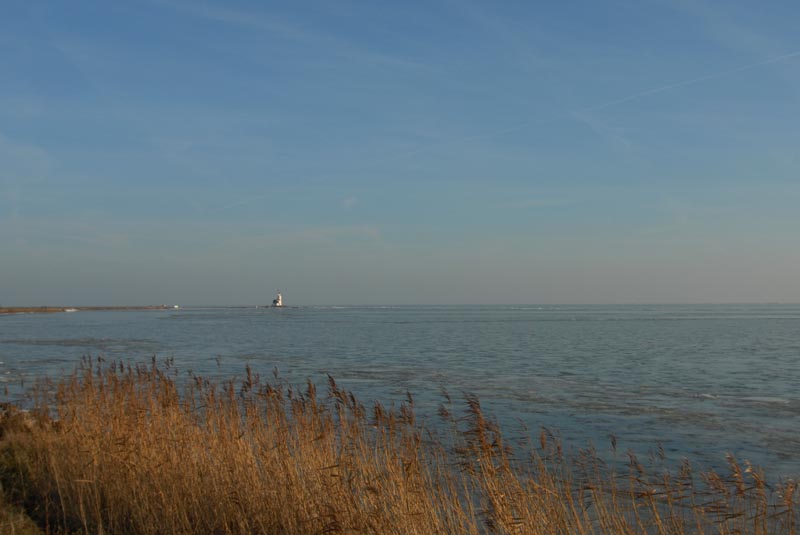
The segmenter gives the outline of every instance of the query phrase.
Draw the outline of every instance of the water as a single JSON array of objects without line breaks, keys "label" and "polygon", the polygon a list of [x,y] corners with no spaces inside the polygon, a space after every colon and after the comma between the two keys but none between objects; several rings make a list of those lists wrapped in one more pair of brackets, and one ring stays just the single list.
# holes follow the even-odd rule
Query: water
[{"label": "water", "polygon": [[702,466],[721,467],[726,451],[764,467],[771,478],[800,475],[800,305],[699,306],[304,307],[279,309],[207,308],[154,311],[85,312],[0,316],[0,378],[13,402],[36,377],[70,372],[85,354],[132,360],[173,357],[179,370],[217,377],[243,376],[246,364],[265,377],[276,369],[287,382],[302,386],[308,378],[323,386],[328,373],[366,403],[376,399],[388,405],[401,403],[411,391],[423,416],[435,425],[435,410],[447,390],[457,411],[464,393],[478,394],[488,412],[495,416],[510,436],[537,435],[541,425],[557,430],[569,448],[582,448],[593,442],[601,451],[609,449],[609,435],[616,435],[618,450],[632,449],[642,455],[661,446],[672,462],[685,457]]}]

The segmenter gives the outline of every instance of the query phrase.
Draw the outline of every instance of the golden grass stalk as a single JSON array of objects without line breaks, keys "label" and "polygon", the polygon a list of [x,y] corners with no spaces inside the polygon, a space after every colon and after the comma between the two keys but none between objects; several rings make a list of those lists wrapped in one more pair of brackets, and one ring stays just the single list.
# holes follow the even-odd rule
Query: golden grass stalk
[{"label": "golden grass stalk", "polygon": [[770,489],[760,471],[730,459],[730,474],[693,473],[687,462],[677,473],[648,473],[632,455],[629,468],[618,473],[590,450],[568,458],[557,440],[543,431],[538,446],[516,452],[505,442],[498,426],[484,414],[477,397],[466,398],[466,416],[456,421],[446,409],[441,412],[450,422],[446,432],[425,429],[416,422],[412,400],[393,410],[377,404],[369,410],[330,379],[327,399],[321,400],[310,382],[303,393],[281,384],[270,384],[248,369],[244,381],[213,383],[196,376],[181,385],[171,367],[86,362],[70,377],[38,390],[35,411],[25,414],[7,406],[0,421],[0,475],[4,488],[48,533],[169,534],[307,534],[320,533],[426,534],[656,534],[713,533],[796,534],[797,517],[796,483]]}]

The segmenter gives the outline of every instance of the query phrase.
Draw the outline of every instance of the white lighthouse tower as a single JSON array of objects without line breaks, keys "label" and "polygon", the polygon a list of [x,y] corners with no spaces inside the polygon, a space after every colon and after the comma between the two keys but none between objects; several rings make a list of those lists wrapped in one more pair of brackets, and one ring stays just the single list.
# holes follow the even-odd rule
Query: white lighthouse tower
[{"label": "white lighthouse tower", "polygon": [[282,296],[280,290],[277,290],[277,294],[275,299],[272,302],[272,306],[275,307],[282,307],[283,305],[282,300]]}]

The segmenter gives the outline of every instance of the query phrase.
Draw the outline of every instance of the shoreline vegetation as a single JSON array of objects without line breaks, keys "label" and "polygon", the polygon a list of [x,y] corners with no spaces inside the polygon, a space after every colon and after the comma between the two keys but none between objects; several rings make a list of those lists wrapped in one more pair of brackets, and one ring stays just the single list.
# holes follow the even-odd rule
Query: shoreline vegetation
[{"label": "shoreline vegetation", "polygon": [[[6,404],[0,411],[0,505],[0,531],[16,533],[199,534],[562,534],[797,534],[798,504],[797,482],[770,483],[759,469],[729,457],[727,474],[694,470],[688,461],[671,470],[660,464],[657,452],[648,461],[614,450],[619,462],[606,462],[591,448],[568,454],[554,433],[544,429],[529,441],[511,444],[473,395],[458,403],[445,394],[438,412],[442,423],[431,427],[417,420],[412,397],[398,407],[365,406],[330,378],[324,395],[310,381],[301,392],[277,378],[266,381],[247,367],[244,379],[215,382],[193,375],[182,375],[169,363],[129,364],[86,358],[72,376],[55,381],[43,380],[29,392],[32,406],[26,412]],[[8,520],[21,522],[19,532],[4,526]]]},{"label": "shoreline vegetation", "polygon": [[145,305],[143,306],[83,306],[77,307],[55,306],[23,307],[0,307],[0,315],[5,314],[49,313],[55,313],[73,311],[114,311],[137,310],[162,310],[175,308],[173,306],[163,305]]}]

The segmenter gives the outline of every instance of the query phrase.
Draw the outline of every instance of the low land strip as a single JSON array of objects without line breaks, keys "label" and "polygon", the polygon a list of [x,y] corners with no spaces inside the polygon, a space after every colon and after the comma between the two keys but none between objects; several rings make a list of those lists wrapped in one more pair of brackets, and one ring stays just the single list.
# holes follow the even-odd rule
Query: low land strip
[{"label": "low land strip", "polygon": [[150,305],[146,306],[82,306],[78,307],[56,306],[24,307],[0,307],[0,314],[46,313],[54,313],[70,311],[113,311],[136,310],[161,310],[174,308],[172,306],[162,305]]}]

